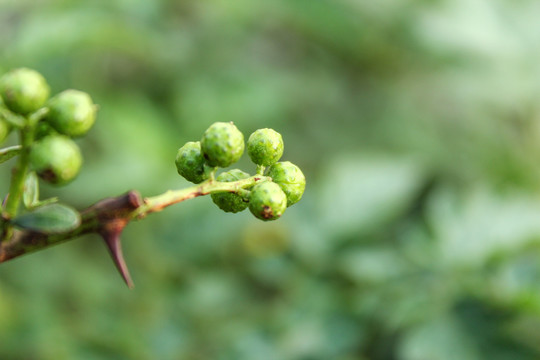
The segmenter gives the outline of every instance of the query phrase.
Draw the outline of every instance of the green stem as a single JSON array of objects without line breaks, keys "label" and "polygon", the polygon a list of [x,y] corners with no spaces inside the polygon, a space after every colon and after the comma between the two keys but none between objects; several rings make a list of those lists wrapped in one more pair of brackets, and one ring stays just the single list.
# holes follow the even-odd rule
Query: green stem
[{"label": "green stem", "polygon": [[132,217],[136,217],[140,218],[150,213],[160,211],[164,208],[183,201],[200,196],[221,192],[238,192],[244,189],[249,188],[262,181],[268,181],[271,179],[264,176],[256,175],[249,178],[240,180],[233,182],[220,182],[210,179],[205,181],[200,184],[187,188],[179,190],[171,190],[157,196],[144,199],[144,204],[140,206],[137,210],[133,212]]},{"label": "green stem", "polygon": [[18,158],[18,161],[13,170],[8,199],[7,199],[5,207],[4,216],[8,218],[13,218],[17,213],[22,195],[24,190],[24,184],[27,173],[28,173],[29,165],[30,147],[33,141],[34,132],[30,127],[19,130],[22,148]]}]

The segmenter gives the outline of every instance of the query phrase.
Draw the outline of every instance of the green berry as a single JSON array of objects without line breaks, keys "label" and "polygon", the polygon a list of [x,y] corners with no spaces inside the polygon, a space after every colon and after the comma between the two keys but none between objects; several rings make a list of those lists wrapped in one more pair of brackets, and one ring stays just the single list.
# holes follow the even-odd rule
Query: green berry
[{"label": "green berry", "polygon": [[6,138],[8,136],[11,129],[8,123],[2,120],[0,120],[0,143],[2,143]]},{"label": "green berry", "polygon": [[[247,208],[248,204],[240,195],[234,193],[226,192],[221,193],[214,193],[210,195],[214,203],[221,209],[226,212],[230,212],[235,213],[243,211]],[[249,174],[238,169],[234,169],[229,171],[224,172],[217,176],[216,180],[222,182],[232,182],[251,177]]]},{"label": "green berry", "polygon": [[203,135],[201,142],[201,147],[205,158],[210,166],[218,166],[224,168],[229,166],[238,161],[242,155],[245,147],[243,134],[239,131],[233,123],[216,122],[207,129]]},{"label": "green berry", "polygon": [[274,220],[278,219],[283,214],[287,207],[287,197],[280,187],[280,186],[273,182],[268,181],[258,184],[253,187],[250,194],[249,204],[249,208],[253,215],[258,218],[265,221]]},{"label": "green berry", "polygon": [[82,157],[79,148],[75,142],[66,136],[58,135],[51,135],[37,142],[32,146],[30,154],[30,162],[32,167],[42,179],[53,184],[64,184],[69,182],[75,178],[79,171],[82,164]]},{"label": "green berry", "polygon": [[43,106],[49,97],[50,89],[44,77],[39,73],[33,70],[25,68],[18,68],[7,73],[0,78],[0,95],[3,99],[5,106],[12,111],[24,115],[28,114],[35,111]]},{"label": "green berry", "polygon": [[272,129],[264,128],[266,129],[260,129],[251,134],[247,142],[247,152],[253,162],[258,165],[269,166],[277,162],[283,154],[284,146],[281,134],[280,134]]},{"label": "green berry", "polygon": [[306,183],[305,177],[301,170],[295,165],[288,161],[284,162],[279,162],[268,168],[267,175],[272,178],[274,182],[278,184],[287,196],[287,206],[291,206],[300,200],[304,192]]},{"label": "green berry", "polygon": [[178,173],[189,181],[197,184],[207,179],[204,168],[205,160],[201,151],[201,144],[198,142],[188,142],[178,150],[175,161]]},{"label": "green berry", "polygon": [[88,94],[77,90],[70,89],[64,91],[50,99],[48,103],[49,111],[47,116],[47,120],[59,133],[73,137],[84,135],[94,124],[96,117],[96,112],[97,108]]}]

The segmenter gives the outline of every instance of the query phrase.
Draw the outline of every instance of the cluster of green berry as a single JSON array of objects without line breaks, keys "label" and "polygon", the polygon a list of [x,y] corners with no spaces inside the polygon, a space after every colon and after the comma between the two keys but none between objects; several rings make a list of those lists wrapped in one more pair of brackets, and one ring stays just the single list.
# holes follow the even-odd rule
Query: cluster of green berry
[{"label": "cluster of green berry", "polygon": [[[236,213],[244,210],[248,207],[254,216],[262,220],[274,220],[280,217],[287,208],[300,200],[305,189],[305,178],[301,170],[295,165],[287,161],[278,163],[283,153],[284,147],[282,136],[277,132],[271,129],[259,129],[250,135],[247,141],[247,152],[253,163],[257,165],[257,177],[268,177],[268,180],[259,182],[252,187],[244,188],[239,188],[233,191],[219,191],[211,193],[212,200],[223,211]],[[220,173],[214,180],[214,175],[217,168],[226,168],[238,161],[245,150],[244,136],[233,123],[216,122],[205,131],[200,141],[187,143],[178,150],[175,161],[178,173],[188,181],[198,184],[204,181],[215,182],[235,182],[250,178],[250,174],[238,169],[234,169]]]},{"label": "cluster of green berry", "polygon": [[24,132],[24,145],[30,149],[29,157],[30,165],[40,178],[52,184],[65,184],[74,179],[79,172],[82,164],[82,157],[78,145],[71,139],[86,134],[95,122],[97,108],[88,94],[77,90],[66,90],[49,99],[50,88],[45,79],[41,74],[33,70],[25,68],[19,68],[4,74],[0,79],[0,143],[6,138],[12,128],[19,128]]}]

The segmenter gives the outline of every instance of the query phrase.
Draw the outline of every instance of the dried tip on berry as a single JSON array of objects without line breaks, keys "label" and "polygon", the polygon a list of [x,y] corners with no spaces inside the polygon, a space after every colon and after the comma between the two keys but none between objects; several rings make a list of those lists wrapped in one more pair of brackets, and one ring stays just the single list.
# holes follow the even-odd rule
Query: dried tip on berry
[{"label": "dried tip on berry", "polygon": [[241,133],[233,123],[216,122],[207,129],[203,135],[201,142],[201,148],[204,156],[209,166],[215,167],[216,166],[224,168],[229,166],[238,161],[242,155],[245,147],[243,134]]},{"label": "dried tip on berry", "polygon": [[201,144],[198,142],[188,142],[178,150],[175,161],[176,167],[179,175],[183,176],[187,180],[196,184],[200,183],[208,178],[204,168],[205,160],[201,151]]},{"label": "dried tip on berry", "polygon": [[64,91],[50,99],[48,103],[49,111],[46,119],[56,131],[62,134],[73,137],[81,136],[87,133],[94,123],[96,118],[96,112],[97,108],[88,94],[77,90],[70,89]]},{"label": "dried tip on berry", "polygon": [[[237,194],[228,192],[224,192],[220,193],[214,193],[210,195],[214,203],[222,210],[226,212],[230,212],[235,213],[240,212],[246,209],[249,204],[245,201],[244,201],[243,197]],[[224,172],[217,176],[216,180],[222,182],[232,182],[237,181],[243,179],[249,178],[249,174],[238,169],[233,169],[229,171]]]},{"label": "dried tip on berry", "polygon": [[260,129],[251,134],[247,142],[247,152],[253,162],[258,165],[269,166],[277,162],[283,154],[284,146],[281,134],[272,129],[264,128],[266,129]]},{"label": "dried tip on berry", "polygon": [[287,208],[300,200],[304,192],[306,184],[305,176],[297,166],[288,161],[285,162],[278,162],[267,169],[267,176],[272,178],[274,182],[278,184],[286,195],[287,199]]},{"label": "dried tip on berry", "polygon": [[75,142],[66,136],[58,135],[52,135],[44,138],[33,145],[30,154],[30,162],[32,167],[36,172],[40,178],[52,184],[63,185],[73,180],[78,174],[82,164],[82,157],[79,148]]},{"label": "dried tip on berry", "polygon": [[267,181],[256,185],[252,188],[249,201],[249,209],[254,216],[264,221],[276,220],[284,213],[287,207],[287,198],[285,194],[281,189],[280,186],[273,182]]},{"label": "dried tip on berry", "polygon": [[17,68],[3,75],[0,79],[0,94],[6,107],[13,112],[26,115],[35,111],[42,107],[48,99],[50,93],[50,89],[44,77],[36,71],[26,68]]}]

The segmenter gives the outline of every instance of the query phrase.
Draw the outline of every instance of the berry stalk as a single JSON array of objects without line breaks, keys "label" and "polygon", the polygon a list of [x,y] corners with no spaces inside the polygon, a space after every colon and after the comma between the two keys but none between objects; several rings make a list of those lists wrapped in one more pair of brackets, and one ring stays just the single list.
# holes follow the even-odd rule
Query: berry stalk
[{"label": "berry stalk", "polygon": [[24,190],[24,182],[29,169],[29,163],[30,147],[33,141],[34,133],[30,127],[24,128],[19,131],[20,139],[21,139],[20,143],[22,147],[17,163],[13,170],[9,193],[6,203],[4,216],[8,218],[13,218],[17,213],[22,195]]},{"label": "berry stalk", "polygon": [[272,181],[269,177],[258,175],[256,175],[248,178],[232,182],[222,182],[211,179],[209,179],[197,185],[187,188],[179,190],[171,190],[157,196],[144,199],[144,204],[137,209],[133,215],[134,217],[141,218],[150,213],[161,211],[164,208],[169,206],[195,197],[218,193],[228,192],[235,193],[253,186],[258,183],[265,181]]}]

